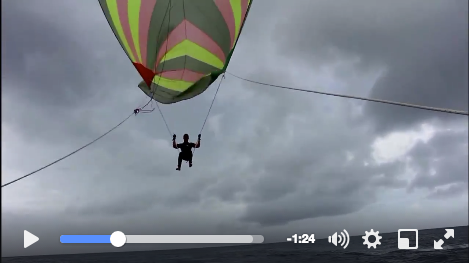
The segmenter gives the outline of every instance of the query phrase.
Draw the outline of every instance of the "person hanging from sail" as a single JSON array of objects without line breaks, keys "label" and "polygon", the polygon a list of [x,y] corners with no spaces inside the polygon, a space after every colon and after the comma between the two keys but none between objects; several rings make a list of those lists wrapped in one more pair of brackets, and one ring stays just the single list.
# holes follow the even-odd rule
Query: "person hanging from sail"
[{"label": "person hanging from sail", "polygon": [[198,135],[198,139],[196,143],[189,142],[189,135],[184,133],[183,138],[183,143],[177,144],[176,141],[176,136],[174,133],[173,138],[173,148],[177,149],[181,149],[181,152],[179,153],[178,160],[178,165],[176,169],[176,170],[180,171],[181,167],[182,160],[190,162],[189,163],[189,167],[192,167],[192,156],[193,158],[192,148],[199,148],[200,146],[201,134]]}]

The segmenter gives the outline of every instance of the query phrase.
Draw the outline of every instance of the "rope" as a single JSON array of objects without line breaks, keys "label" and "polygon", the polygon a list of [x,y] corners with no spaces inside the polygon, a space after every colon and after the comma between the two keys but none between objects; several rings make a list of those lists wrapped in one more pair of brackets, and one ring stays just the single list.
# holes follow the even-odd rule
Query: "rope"
[{"label": "rope", "polygon": [[217,89],[213,98],[210,106],[204,121],[201,129],[199,133],[200,134],[201,134],[203,130],[210,113],[215,100],[218,92],[220,88],[222,82],[225,77],[225,75],[224,73],[218,85]]},{"label": "rope", "polygon": [[154,108],[150,110],[140,110],[139,114],[140,113],[150,113],[154,111]]},{"label": "rope", "polygon": [[153,93],[152,91],[150,99],[144,106],[140,107],[140,110],[143,110],[147,105],[148,107],[148,103],[149,105],[151,101],[152,103],[153,97]]},{"label": "rope", "polygon": [[[153,102],[153,98],[154,92],[152,92],[150,98],[150,99],[144,106],[139,108],[140,110],[140,112],[145,113],[149,113],[154,111]],[[145,110],[144,108],[150,104],[151,102],[151,105],[152,109],[150,110]]]},{"label": "rope", "polygon": [[[201,134],[203,130],[207,120],[209,116],[214,103],[219,90],[222,82],[225,77],[225,73],[224,72],[222,77],[223,78],[221,78],[217,88],[215,94],[213,98],[210,106],[204,121],[201,129],[199,133],[200,134]],[[196,149],[197,148],[194,148],[193,153],[194,154]]]},{"label": "rope", "polygon": [[170,134],[170,138],[173,134],[170,129],[164,116],[160,108],[158,103],[156,103],[157,107],[164,122],[168,132]]},{"label": "rope", "polygon": [[[132,112],[130,115],[118,124],[105,133],[100,136],[87,144],[68,154],[42,167],[32,172],[14,180],[2,185],[2,188],[36,173],[53,165],[75,154],[91,145],[107,135],[123,124],[125,122],[133,115],[136,113]],[[171,136],[172,134],[162,113],[158,105],[158,103],[156,103],[156,104],[165,123],[169,133],[170,133]],[[142,107],[140,107],[140,111],[142,111],[153,99],[153,92],[152,92],[150,100]],[[165,17],[168,11],[169,10],[171,5],[171,1],[169,1],[167,9],[165,13]],[[154,109],[150,110],[146,110],[141,113],[148,113],[153,111]],[[163,70],[161,71],[164,71],[165,60],[163,63]],[[168,22],[168,30],[169,28],[169,20]],[[160,29],[161,31],[161,26]],[[166,48],[167,50],[167,45]]]},{"label": "rope", "polygon": [[2,184],[2,188],[20,180],[25,178],[38,172],[61,161],[73,155],[83,149],[87,147],[96,142],[117,128],[129,119],[134,113],[132,112],[129,116],[122,121],[111,129],[94,140],[85,145],[70,153],[36,170],[12,181],[3,185]]},{"label": "rope", "polygon": [[[149,103],[150,105],[150,101],[151,103],[153,99],[153,93],[152,91],[150,98],[150,100],[144,105],[143,106],[138,108],[134,110],[134,114],[137,115],[139,113],[150,113],[154,111],[154,108],[150,110],[146,110],[144,109]],[[138,111],[138,112],[135,111],[139,110]]]},{"label": "rope", "polygon": [[[168,23],[166,35],[166,38],[168,42],[169,40],[169,36],[170,30],[169,32],[170,27],[171,17],[170,11],[172,8],[172,1],[170,0],[168,3],[163,20],[163,22],[167,15],[168,13]],[[173,135],[165,118],[157,101],[155,101],[155,103],[164,122],[170,137]],[[164,60],[162,64],[162,69],[159,75],[158,82],[156,83],[155,90],[156,91],[157,89],[162,76],[162,74],[164,71],[166,60]],[[167,42],[165,47],[165,53],[162,59],[164,59],[168,51],[168,47],[169,43]],[[162,24],[159,31],[157,41],[159,40],[159,36],[161,32],[162,26],[163,28],[163,23]],[[155,63],[154,71],[156,72],[157,67]],[[156,53],[158,51],[155,51],[155,55]],[[152,97],[153,99],[153,94]]]},{"label": "rope", "polygon": [[[89,143],[68,154],[32,172],[14,180],[3,185],[2,184],[2,188],[20,180],[30,176],[61,161],[65,159],[86,148],[92,144],[96,142],[114,130],[120,126],[125,122],[133,115],[135,115],[134,111],[129,116],[108,131]],[[148,112],[142,112],[143,109],[151,102],[152,102],[153,92],[152,95],[150,99],[146,104],[139,108],[141,113],[148,113],[153,111],[155,109],[149,110],[143,110]]]},{"label": "rope", "polygon": [[354,96],[323,92],[318,91],[301,89],[278,85],[271,84],[255,81],[238,76],[229,72],[225,72],[235,77],[248,82],[255,83],[261,85],[280,88],[285,89],[319,94],[347,98],[362,100],[375,102],[396,105],[401,106],[421,109],[448,113],[469,116],[468,112],[464,111],[449,109],[424,106],[413,104],[397,102],[385,100],[366,98]]}]

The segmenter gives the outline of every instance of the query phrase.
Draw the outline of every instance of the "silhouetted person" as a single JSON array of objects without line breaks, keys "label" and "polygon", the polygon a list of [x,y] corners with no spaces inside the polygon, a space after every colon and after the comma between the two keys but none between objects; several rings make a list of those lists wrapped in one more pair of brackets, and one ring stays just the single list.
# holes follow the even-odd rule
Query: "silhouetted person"
[{"label": "silhouetted person", "polygon": [[184,142],[179,144],[176,144],[176,135],[173,135],[173,148],[177,149],[181,149],[181,152],[179,153],[178,160],[178,165],[176,169],[178,172],[181,168],[181,164],[183,160],[189,162],[189,167],[192,167],[192,156],[193,156],[192,152],[192,148],[199,148],[200,146],[200,142],[201,134],[198,135],[198,139],[196,143],[193,143],[189,142],[189,136],[188,134],[184,134],[183,138]]}]

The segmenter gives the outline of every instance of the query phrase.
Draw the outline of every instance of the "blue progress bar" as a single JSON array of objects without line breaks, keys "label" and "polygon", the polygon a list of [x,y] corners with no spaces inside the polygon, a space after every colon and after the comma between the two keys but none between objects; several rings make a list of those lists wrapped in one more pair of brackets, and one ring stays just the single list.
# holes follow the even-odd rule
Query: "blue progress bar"
[{"label": "blue progress bar", "polygon": [[61,235],[60,238],[60,242],[63,243],[111,243],[110,240],[111,235]]}]

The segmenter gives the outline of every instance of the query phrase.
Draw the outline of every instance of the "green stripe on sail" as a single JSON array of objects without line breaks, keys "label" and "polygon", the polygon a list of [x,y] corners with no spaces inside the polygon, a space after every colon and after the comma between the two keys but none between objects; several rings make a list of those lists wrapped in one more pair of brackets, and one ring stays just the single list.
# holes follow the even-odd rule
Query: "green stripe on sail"
[{"label": "green stripe on sail", "polygon": [[157,56],[158,48],[157,50],[159,36],[163,28],[167,28],[168,21],[169,5],[172,0],[157,0],[153,10],[148,30],[147,49],[147,63],[146,67],[150,69],[154,69],[155,63]]},{"label": "green stripe on sail", "polygon": [[231,39],[229,30],[227,25],[222,15],[219,10],[214,1],[202,1],[195,0],[191,1],[185,1],[186,17],[187,19],[198,28],[208,35],[212,40],[214,40],[222,50],[226,57],[229,52],[231,48]]},{"label": "green stripe on sail", "polygon": [[109,10],[107,3],[110,0],[99,0],[99,3],[106,18],[108,22],[108,23],[112,30],[121,47],[130,60],[132,61],[131,57],[129,53],[125,48],[125,46],[124,44],[119,36],[118,32],[114,24],[111,16]]}]

